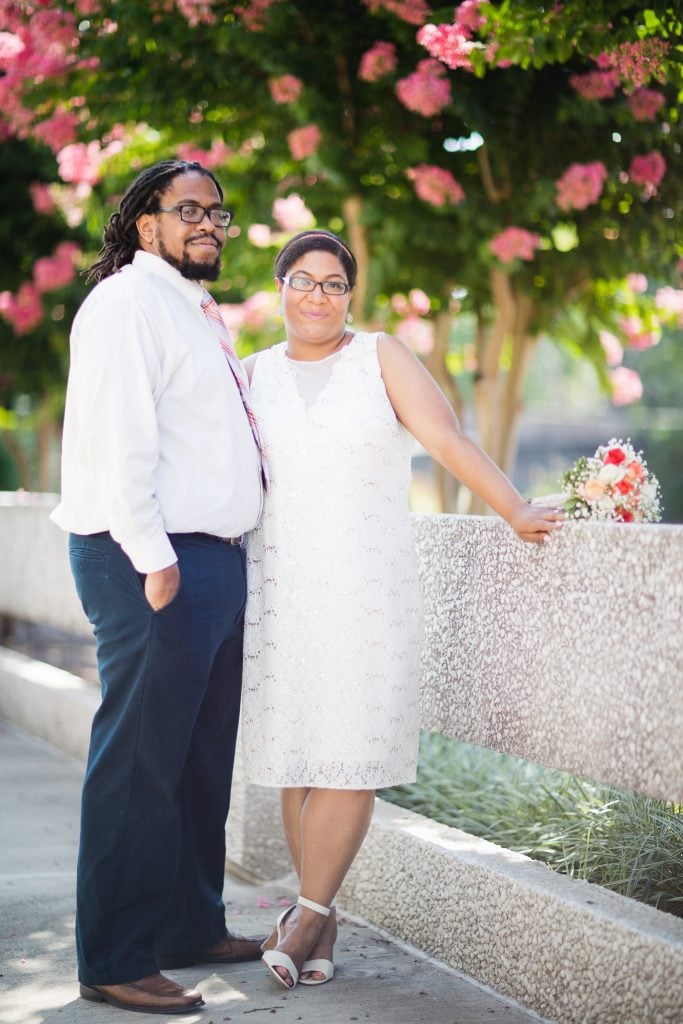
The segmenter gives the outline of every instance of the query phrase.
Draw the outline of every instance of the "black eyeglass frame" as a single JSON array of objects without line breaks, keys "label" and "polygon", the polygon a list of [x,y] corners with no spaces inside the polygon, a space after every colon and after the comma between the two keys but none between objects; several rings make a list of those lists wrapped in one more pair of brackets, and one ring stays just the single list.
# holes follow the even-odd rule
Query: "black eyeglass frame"
[{"label": "black eyeglass frame", "polygon": [[[200,204],[187,202],[178,204],[176,206],[165,208],[160,206],[156,212],[171,213],[177,213],[183,223],[196,224],[200,224],[207,215],[211,223],[215,226],[227,229],[232,220],[233,215],[231,211],[220,208],[214,208],[210,209],[205,207]],[[202,215],[197,219],[189,219],[184,215],[184,211],[188,209],[202,210]]]},{"label": "black eyeglass frame", "polygon": [[[349,293],[351,289],[350,285],[346,282],[331,280],[317,281],[299,274],[281,276],[279,280],[286,284],[294,290],[309,294],[313,293],[316,287],[320,286],[321,292],[329,297],[341,297]],[[291,284],[292,279],[300,281],[304,281],[313,286],[304,288],[297,287]],[[333,289],[343,288],[343,291],[335,290],[331,291],[326,291],[326,286],[332,286]]]}]

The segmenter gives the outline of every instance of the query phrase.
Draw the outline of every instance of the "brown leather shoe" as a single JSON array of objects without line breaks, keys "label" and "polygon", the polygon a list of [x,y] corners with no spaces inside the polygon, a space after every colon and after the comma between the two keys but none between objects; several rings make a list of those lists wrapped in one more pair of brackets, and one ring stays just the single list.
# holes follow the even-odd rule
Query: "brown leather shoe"
[{"label": "brown leather shoe", "polygon": [[204,1006],[203,998],[197,990],[184,988],[161,974],[155,974],[129,983],[116,985],[80,985],[80,994],[84,999],[96,1002],[106,1002],[118,1008],[137,1012],[163,1014],[181,1014],[193,1012]]},{"label": "brown leather shoe", "polygon": [[181,954],[157,954],[156,961],[159,967],[165,969],[175,969],[193,966],[199,963],[222,963],[227,964],[238,963],[260,959],[262,954],[261,946],[268,936],[246,937],[228,932],[226,936],[217,943],[207,949],[195,953]]}]

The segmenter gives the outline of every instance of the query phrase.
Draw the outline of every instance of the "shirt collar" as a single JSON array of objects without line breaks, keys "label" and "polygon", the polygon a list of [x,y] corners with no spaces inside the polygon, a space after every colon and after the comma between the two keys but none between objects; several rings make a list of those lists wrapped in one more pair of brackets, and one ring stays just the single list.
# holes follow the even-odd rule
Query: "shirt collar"
[{"label": "shirt collar", "polygon": [[193,304],[200,307],[205,290],[199,282],[185,278],[176,268],[157,255],[143,250],[137,250],[133,259],[133,265],[136,270],[153,273],[163,278],[178,289]]}]

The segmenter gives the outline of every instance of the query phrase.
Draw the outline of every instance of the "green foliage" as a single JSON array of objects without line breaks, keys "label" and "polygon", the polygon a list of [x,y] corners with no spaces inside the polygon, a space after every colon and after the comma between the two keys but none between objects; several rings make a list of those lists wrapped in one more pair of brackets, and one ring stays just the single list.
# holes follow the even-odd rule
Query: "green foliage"
[{"label": "green foliage", "polygon": [[[257,249],[245,236],[250,223],[274,225],[272,206],[275,198],[299,192],[321,226],[352,233],[343,209],[350,196],[360,197],[370,253],[369,288],[365,317],[373,317],[380,297],[418,287],[430,294],[433,311],[444,308],[454,287],[459,288],[463,310],[490,324],[495,315],[490,272],[499,265],[489,249],[490,238],[511,224],[539,234],[543,243],[534,260],[504,265],[516,291],[533,298],[532,333],[545,332],[594,362],[606,386],[605,358],[596,336],[600,326],[614,328],[621,310],[612,286],[630,271],[660,271],[663,282],[676,283],[672,272],[681,247],[675,228],[683,209],[683,178],[678,155],[683,138],[678,109],[681,76],[680,18],[674,5],[653,0],[647,8],[622,0],[568,0],[559,13],[533,2],[488,4],[490,35],[512,67],[495,67],[486,61],[484,42],[473,52],[476,73],[446,70],[453,99],[436,117],[407,110],[396,97],[395,86],[429,55],[416,39],[416,28],[383,9],[371,13],[361,0],[330,0],[322,13],[318,0],[280,0],[267,10],[262,31],[249,31],[235,3],[218,0],[212,5],[216,23],[190,26],[173,3],[104,0],[98,13],[83,18],[76,0],[60,5],[76,13],[80,39],[79,56],[100,61],[96,71],[81,64],[61,81],[34,85],[26,99],[43,116],[60,104],[70,108],[73,96],[85,97],[81,140],[101,139],[116,124],[128,127],[127,148],[107,160],[103,182],[95,187],[84,227],[96,252],[104,221],[136,169],[176,153],[181,142],[207,149],[218,140],[230,147],[231,154],[217,171],[237,216],[218,289],[224,301],[241,302],[258,289],[272,287],[272,249]],[[672,43],[664,82],[665,109],[654,122],[635,122],[623,91],[605,102],[582,99],[570,85],[571,75],[591,70],[600,49],[656,35]],[[30,272],[30,259],[50,249],[36,233],[48,231],[46,223],[27,224],[28,207],[20,195],[3,210],[9,288]],[[610,174],[599,202],[581,210],[559,211],[554,183],[572,162],[604,161]],[[450,170],[466,192],[464,203],[440,208],[418,198],[406,172],[422,163]],[[656,195],[646,195],[627,178],[631,158],[657,149],[669,166]],[[372,83],[358,77],[361,58],[379,39],[395,44],[397,71]],[[316,154],[294,161],[286,139],[290,130],[313,123],[319,126],[323,141]],[[304,82],[300,98],[281,106],[270,97],[270,77],[292,73]],[[46,181],[57,172],[53,156],[42,150],[35,165],[12,174],[17,194],[37,175]],[[62,375],[64,342],[42,330],[47,351],[59,349],[63,355],[42,361],[46,377]],[[433,22],[451,22],[453,6],[434,6]],[[476,133],[485,141],[476,152],[458,145]],[[17,143],[0,144],[8,167]],[[13,353],[5,329],[0,344],[13,364]],[[639,315],[648,316],[648,297],[636,300]]]},{"label": "green foliage", "polygon": [[526,854],[571,877],[581,878],[683,917],[683,812],[676,805],[593,783],[539,765],[431,734],[423,733],[417,783],[382,791],[382,798],[512,850]]},{"label": "green foliage", "polygon": [[15,490],[19,485],[19,478],[16,466],[5,445],[0,441],[0,491],[8,491]]}]

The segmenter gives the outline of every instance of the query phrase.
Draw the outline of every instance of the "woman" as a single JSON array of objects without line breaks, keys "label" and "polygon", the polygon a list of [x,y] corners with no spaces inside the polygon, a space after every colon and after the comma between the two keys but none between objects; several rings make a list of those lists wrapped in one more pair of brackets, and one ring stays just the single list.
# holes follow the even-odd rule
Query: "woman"
[{"label": "woman", "polygon": [[385,334],[351,333],[345,325],[357,271],[355,258],[344,242],[329,232],[311,229],[292,238],[277,256],[275,270],[287,340],[247,359],[253,404],[268,455],[271,483],[261,524],[250,538],[248,553],[249,594],[245,624],[245,666],[243,688],[243,730],[247,778],[253,783],[281,787],[284,829],[301,890],[298,903],[284,911],[264,947],[264,963],[283,986],[322,984],[333,976],[332,952],[337,932],[332,901],[367,832],[373,810],[375,789],[414,781],[418,754],[421,611],[416,558],[407,505],[413,439],[509,522],[522,540],[546,542],[564,517],[554,510],[530,507],[484,453],[463,434],[453,411],[429,374],[401,342]]}]

